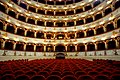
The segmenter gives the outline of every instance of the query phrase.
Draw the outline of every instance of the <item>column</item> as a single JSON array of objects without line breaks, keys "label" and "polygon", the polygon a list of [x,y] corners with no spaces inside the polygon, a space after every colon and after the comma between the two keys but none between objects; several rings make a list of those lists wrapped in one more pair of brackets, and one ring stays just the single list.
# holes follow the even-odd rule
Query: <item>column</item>
[{"label": "column", "polygon": [[44,53],[46,50],[46,45],[44,45]]},{"label": "column", "polygon": [[83,19],[85,25],[86,22],[86,21],[87,20]]},{"label": "column", "polygon": [[17,26],[15,29],[15,35],[17,32]]},{"label": "column", "polygon": [[16,18],[18,19],[19,15],[17,12]]},{"label": "column", "polygon": [[2,48],[3,50],[5,46],[5,42],[7,41],[3,41],[2,46]]},{"label": "column", "polygon": [[9,8],[6,9],[8,10],[4,11],[8,14],[9,10]]},{"label": "column", "polygon": [[14,51],[16,47],[16,43],[14,41],[13,45],[13,49]]},{"label": "column", "polygon": [[24,44],[24,51],[26,51],[26,44]]},{"label": "column", "polygon": [[65,22],[65,26],[67,26],[67,22]]},{"label": "column", "polygon": [[117,40],[115,38],[116,48],[119,48],[119,44]]},{"label": "column", "polygon": [[95,17],[93,16],[92,15],[93,21],[95,21]]},{"label": "column", "polygon": [[[105,49],[108,49],[107,43],[108,42],[104,41],[105,47]],[[104,55],[107,55],[106,50],[104,51]]]},{"label": "column", "polygon": [[104,41],[105,47],[105,49],[108,49],[107,42],[108,41]]},{"label": "column", "polygon": [[7,28],[7,24],[5,24],[5,27],[4,25],[3,30],[5,30],[5,32]]},{"label": "column", "polygon": [[27,9],[28,11],[29,7],[27,4]]},{"label": "column", "polygon": [[44,34],[44,38],[46,39],[46,31]]},{"label": "column", "polygon": [[36,32],[37,34],[37,32],[35,30],[34,35],[35,39],[37,35]]},{"label": "column", "polygon": [[74,13],[75,15],[76,11],[74,8]]},{"label": "column", "polygon": [[91,7],[94,8],[93,4],[91,2]]},{"label": "column", "polygon": [[38,8],[36,8],[36,12],[38,13]]},{"label": "column", "polygon": [[34,52],[36,52],[36,45],[34,45]]},{"label": "column", "polygon": [[106,32],[106,28],[104,24],[103,27],[104,25],[103,29],[105,33]]},{"label": "column", "polygon": [[53,38],[55,39],[55,32]]},{"label": "column", "polygon": [[65,11],[65,15],[67,15],[67,11]]},{"label": "column", "polygon": [[74,21],[74,27],[76,25],[76,21]]},{"label": "column", "polygon": [[84,34],[85,38],[87,35],[87,31],[85,29]]},{"label": "column", "polygon": [[53,49],[54,53],[55,52],[55,48],[56,46],[54,44]]},{"label": "column", "polygon": [[65,38],[68,39],[67,33],[65,33]]},{"label": "column", "polygon": [[112,3],[111,8],[113,12],[115,8],[114,7]]},{"label": "column", "polygon": [[19,1],[21,0],[18,0],[18,4],[19,6],[21,2]]},{"label": "column", "polygon": [[56,26],[56,22],[54,22],[54,26]]},{"label": "column", "polygon": [[95,36],[96,34],[96,29],[93,29],[94,33]]},{"label": "column", "polygon": [[26,36],[27,35],[27,31],[26,29],[24,35]]},{"label": "column", "polygon": [[75,32],[75,38],[77,38],[77,32]]},{"label": "column", "polygon": [[44,26],[46,26],[46,20],[44,23]]},{"label": "column", "polygon": [[[56,12],[54,10],[54,15],[56,15]],[[55,1],[54,0],[54,2],[55,2]]]},{"label": "column", "polygon": [[67,46],[69,45],[65,45],[65,49],[67,53]]},{"label": "column", "polygon": [[102,18],[104,16],[104,12],[102,10]]},{"label": "column", "polygon": [[85,5],[83,8],[83,11],[85,11],[85,7],[84,9]]},{"label": "column", "polygon": [[98,43],[94,43],[95,47],[95,54],[94,55],[96,56],[97,44]]},{"label": "column", "polygon": [[87,50],[87,43],[83,44],[85,45],[85,56],[87,56],[87,52],[86,54]]},{"label": "column", "polygon": [[35,25],[37,25],[37,20],[35,20]]},{"label": "column", "polygon": [[27,22],[28,21],[28,17],[26,17],[25,21]]},{"label": "column", "polygon": [[77,44],[75,44],[75,50],[77,53]]},{"label": "column", "polygon": [[47,10],[45,10],[45,14],[47,14]]},{"label": "column", "polygon": [[114,28],[115,30],[117,27],[117,23],[116,25],[114,20],[113,22]]}]

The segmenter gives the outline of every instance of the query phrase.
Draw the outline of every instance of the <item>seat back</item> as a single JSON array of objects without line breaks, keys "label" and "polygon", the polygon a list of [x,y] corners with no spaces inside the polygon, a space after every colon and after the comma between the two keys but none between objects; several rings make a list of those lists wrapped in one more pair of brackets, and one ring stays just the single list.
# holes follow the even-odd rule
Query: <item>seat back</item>
[{"label": "seat back", "polygon": [[41,75],[36,75],[32,77],[31,80],[45,80],[45,77]]}]

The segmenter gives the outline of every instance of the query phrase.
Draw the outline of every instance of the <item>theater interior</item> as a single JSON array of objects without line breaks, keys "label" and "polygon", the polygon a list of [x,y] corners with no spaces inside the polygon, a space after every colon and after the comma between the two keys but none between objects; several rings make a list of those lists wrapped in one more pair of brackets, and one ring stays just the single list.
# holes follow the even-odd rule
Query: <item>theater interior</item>
[{"label": "theater interior", "polygon": [[120,0],[0,0],[0,80],[120,80]]}]

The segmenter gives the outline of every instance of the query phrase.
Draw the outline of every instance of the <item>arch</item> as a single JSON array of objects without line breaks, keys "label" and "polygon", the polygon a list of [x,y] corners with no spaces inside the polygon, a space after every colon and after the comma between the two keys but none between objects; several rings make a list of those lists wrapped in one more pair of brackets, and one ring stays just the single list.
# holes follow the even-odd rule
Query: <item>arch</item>
[{"label": "arch", "polygon": [[114,24],[112,23],[108,23],[106,27],[106,30],[109,31],[114,30]]},{"label": "arch", "polygon": [[87,51],[94,51],[95,49],[95,45],[93,43],[89,43],[87,46]]},{"label": "arch", "polygon": [[24,49],[24,44],[20,42],[18,42],[17,44],[16,42],[16,46],[15,50],[18,50],[23,51]]},{"label": "arch", "polygon": [[46,52],[53,52],[53,45],[49,44],[47,45],[46,46]]},{"label": "arch", "polygon": [[24,36],[25,30],[23,28],[19,28],[18,27],[17,32],[16,34],[19,35]]},{"label": "arch", "polygon": [[16,18],[16,14],[13,10],[9,10],[8,13],[9,16]]},{"label": "arch", "polygon": [[116,48],[116,44],[115,40],[111,40],[109,41],[108,41],[107,45],[108,43],[107,47],[108,45],[108,49],[115,49]]},{"label": "arch", "polygon": [[8,41],[4,43],[6,44],[5,45],[4,49],[11,50],[13,50],[13,44],[14,46],[13,42],[9,41]]},{"label": "arch", "polygon": [[70,52],[74,52],[75,50],[75,46],[73,44],[69,44],[67,47],[67,51]]},{"label": "arch", "polygon": [[83,31],[79,31],[78,33],[77,31],[77,38],[83,38],[85,35]]},{"label": "arch", "polygon": [[38,44],[37,46],[36,44],[36,52],[43,52],[44,50],[44,46],[42,44]]},{"label": "arch", "polygon": [[44,33],[42,32],[37,32],[36,35],[37,35],[36,38],[40,38],[44,39]]},{"label": "arch", "polygon": [[73,32],[71,33],[69,33],[68,36],[70,39],[74,39],[75,37],[75,33]]},{"label": "arch", "polygon": [[104,33],[103,27],[98,28],[96,29],[96,33],[97,35],[100,34]]},{"label": "arch", "polygon": [[15,29],[14,25],[10,24],[7,24],[7,29],[6,30],[7,32],[14,33]]},{"label": "arch", "polygon": [[90,36],[94,36],[94,31],[92,30],[88,30],[87,33],[88,38]]},{"label": "arch", "polygon": [[53,34],[51,33],[47,33],[49,34],[46,34],[47,39],[52,39],[53,38]]},{"label": "arch", "polygon": [[3,28],[4,24],[0,19],[0,30],[4,30],[4,26]]},{"label": "arch", "polygon": [[6,7],[4,5],[0,4],[0,11],[4,12],[5,14],[6,10]]},{"label": "arch", "polygon": [[34,31],[30,30],[28,30],[27,33],[27,35],[25,36],[30,37],[34,37]]},{"label": "arch", "polygon": [[32,44],[27,44],[26,47],[26,51],[34,51],[34,45]]},{"label": "arch", "polygon": [[120,26],[120,19],[118,19],[117,22],[117,28],[119,28]]},{"label": "arch", "polygon": [[104,42],[99,42],[97,45],[97,49],[100,50],[105,50],[105,46]]},{"label": "arch", "polygon": [[55,51],[58,52],[65,52],[66,50],[65,51],[65,46],[62,44],[58,44],[57,46],[56,44]]},{"label": "arch", "polygon": [[56,35],[57,39],[64,39],[65,38],[65,34],[64,33],[60,33]]},{"label": "arch", "polygon": [[57,53],[56,55],[56,59],[65,59],[65,54],[63,53]]},{"label": "arch", "polygon": [[18,20],[25,22],[26,18],[24,15],[18,15]]},{"label": "arch", "polygon": [[102,18],[102,13],[97,13],[95,16],[95,20],[97,20],[101,18]]},{"label": "arch", "polygon": [[85,51],[85,45],[81,43],[82,44],[78,44],[77,49],[79,51]]},{"label": "arch", "polygon": [[31,18],[30,19],[29,17],[27,22],[31,24],[35,24],[35,20]]}]

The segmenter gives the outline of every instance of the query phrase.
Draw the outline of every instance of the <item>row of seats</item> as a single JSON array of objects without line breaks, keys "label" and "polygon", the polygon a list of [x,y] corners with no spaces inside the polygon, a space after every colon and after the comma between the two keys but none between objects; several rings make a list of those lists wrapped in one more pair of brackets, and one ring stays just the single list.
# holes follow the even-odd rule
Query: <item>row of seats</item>
[{"label": "row of seats", "polygon": [[120,80],[120,61],[106,60],[96,60],[90,61],[83,59],[66,59],[62,60],[56,59],[42,59],[38,60],[30,60],[32,61],[26,60],[19,60],[5,61],[1,61],[0,64],[0,80]]}]

